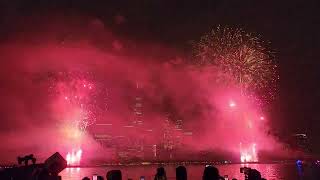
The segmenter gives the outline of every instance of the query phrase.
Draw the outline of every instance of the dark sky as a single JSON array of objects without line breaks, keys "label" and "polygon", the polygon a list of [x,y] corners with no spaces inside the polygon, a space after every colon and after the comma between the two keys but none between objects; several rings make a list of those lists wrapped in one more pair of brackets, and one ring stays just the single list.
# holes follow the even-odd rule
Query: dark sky
[{"label": "dark sky", "polygon": [[[274,108],[279,121],[278,125],[283,129],[289,123],[291,131],[303,131],[307,129],[313,134],[318,134],[317,130],[320,126],[318,104],[320,100],[319,70],[320,66],[319,60],[320,20],[318,12],[319,8],[315,1],[289,0],[256,1],[240,0],[227,1],[217,0],[200,1],[172,0],[131,0],[127,1],[119,0],[112,1],[100,0],[61,0],[57,1],[49,0],[8,0],[0,2],[0,37],[3,42],[15,31],[20,31],[14,27],[16,22],[26,17],[69,16],[75,16],[96,17],[103,21],[117,35],[135,40],[150,42],[158,42],[187,53],[190,49],[189,42],[198,39],[201,35],[219,24],[243,28],[250,32],[258,33],[266,40],[271,41],[271,47],[276,51],[276,58],[280,65],[280,101]],[[115,24],[113,20],[118,16],[126,22],[120,26]],[[30,28],[35,28],[34,24],[30,23]]]}]

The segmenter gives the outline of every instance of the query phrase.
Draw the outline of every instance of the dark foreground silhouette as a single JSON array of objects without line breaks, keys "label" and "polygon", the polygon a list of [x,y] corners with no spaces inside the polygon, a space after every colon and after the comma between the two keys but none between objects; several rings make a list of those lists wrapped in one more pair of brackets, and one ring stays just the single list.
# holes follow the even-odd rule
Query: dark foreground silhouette
[{"label": "dark foreground silhouette", "polygon": [[[220,175],[218,169],[213,166],[209,165],[204,168],[204,171],[202,179],[203,180],[225,180],[225,178],[221,176]],[[262,180],[260,172],[255,169],[248,168],[243,168],[243,172],[245,175],[245,179],[250,180]],[[187,170],[184,166],[180,166],[176,168],[176,180],[187,180]],[[121,171],[119,170],[112,170],[107,173],[107,180],[122,180],[121,177]],[[154,179],[155,180],[167,180],[166,173],[164,167],[158,167]],[[140,179],[143,180],[145,179]],[[232,179],[235,180],[237,179]]]},{"label": "dark foreground silhouette", "polygon": [[[44,163],[36,164],[36,159],[33,154],[28,155],[23,157],[18,157],[17,159],[20,166],[16,166],[8,168],[0,168],[0,180],[61,180],[61,176],[58,175],[62,171],[67,167],[67,163],[65,159],[57,152],[48,158]],[[204,169],[202,177],[202,180],[223,180],[230,179],[226,176],[224,177],[220,176],[219,171],[216,167],[210,165],[206,165]],[[244,168],[240,168],[240,172],[243,173],[246,180],[265,180],[261,176],[261,174],[258,170],[245,167]],[[312,177],[310,177],[310,180],[320,180],[320,161],[317,161],[311,165],[312,171]],[[176,180],[188,180],[187,170],[185,166],[178,166],[176,169]],[[106,177],[107,180],[122,180],[122,172],[119,170],[112,170],[107,172]],[[167,180],[166,172],[164,167],[159,167],[156,171],[154,178],[154,180]],[[303,166],[302,162],[297,164],[299,172],[303,173]],[[92,180],[102,180],[105,178],[102,176],[95,175]],[[83,180],[91,180],[90,177],[84,177]],[[141,176],[139,180],[145,180],[145,176]],[[29,161],[33,162],[29,165]]]},{"label": "dark foreground silhouette", "polygon": [[[0,179],[3,180],[61,180],[61,176],[57,175],[67,167],[67,163],[65,159],[57,152],[51,156],[43,163],[39,164],[35,164],[36,160],[36,158],[31,154],[23,157],[19,157],[17,158],[19,166],[1,169],[0,174]],[[27,164],[30,161],[32,161],[32,165]],[[23,163],[24,161],[24,165],[20,165]]]},{"label": "dark foreground silhouette", "polygon": [[176,180],[187,180],[188,179],[187,176],[187,171],[185,167],[184,166],[180,166],[176,168]]}]

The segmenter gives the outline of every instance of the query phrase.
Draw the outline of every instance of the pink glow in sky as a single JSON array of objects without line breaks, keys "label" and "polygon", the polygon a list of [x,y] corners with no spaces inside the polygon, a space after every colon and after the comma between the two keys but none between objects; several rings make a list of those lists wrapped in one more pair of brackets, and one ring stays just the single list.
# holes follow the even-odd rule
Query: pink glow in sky
[{"label": "pink glow in sky", "polygon": [[[277,142],[265,132],[268,128],[259,119],[260,115],[256,112],[267,114],[241,95],[240,90],[233,86],[224,86],[215,81],[219,73],[214,67],[197,68],[184,63],[184,56],[172,48],[156,44],[127,41],[113,35],[103,26],[99,28],[99,33],[96,33],[96,27],[91,27],[93,21],[89,17],[87,21],[76,22],[74,26],[68,25],[67,20],[48,26],[37,23],[44,27],[38,32],[31,31],[0,44],[0,52],[2,56],[3,63],[1,71],[5,88],[0,89],[6,103],[2,106],[4,121],[1,131],[1,138],[6,139],[7,144],[0,152],[9,155],[0,159],[9,161],[13,159],[19,154],[27,154],[31,152],[42,158],[47,158],[53,152],[58,151],[65,155],[70,163],[77,162],[88,162],[97,161],[102,159],[117,160],[114,148],[104,147],[93,138],[103,132],[119,137],[119,144],[125,145],[129,143],[124,137],[129,136],[153,145],[162,143],[163,132],[165,128],[176,128],[175,121],[179,119],[183,121],[182,130],[176,130],[169,136],[176,137],[184,137],[181,142],[185,151],[184,158],[191,158],[187,152],[197,154],[204,152],[215,153],[222,157],[234,157],[238,160],[245,156],[246,161],[255,160],[256,155],[262,150],[272,150],[277,147]],[[136,128],[138,121],[133,114],[141,114],[134,105],[137,96],[141,96],[143,113],[143,128]],[[255,153],[249,149],[242,152],[239,148],[239,142],[251,145],[255,143]],[[113,41],[121,42],[122,48],[113,49]],[[59,37],[65,37],[65,32],[71,32],[70,37],[63,39],[63,43],[58,41]],[[167,112],[171,113],[169,122],[164,124]],[[81,156],[77,155],[81,149]]]}]

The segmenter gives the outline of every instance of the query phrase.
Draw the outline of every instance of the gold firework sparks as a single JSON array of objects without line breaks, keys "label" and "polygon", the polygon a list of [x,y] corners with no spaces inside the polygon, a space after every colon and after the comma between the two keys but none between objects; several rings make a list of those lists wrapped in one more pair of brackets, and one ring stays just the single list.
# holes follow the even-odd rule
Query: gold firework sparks
[{"label": "gold firework sparks", "polygon": [[193,47],[197,58],[197,63],[201,65],[212,65],[217,67],[221,73],[220,77],[222,81],[238,85],[243,93],[249,96],[253,93],[260,93],[262,98],[267,94],[269,98],[273,99],[275,94],[276,86],[279,77],[277,74],[277,66],[274,60],[274,57],[270,51],[263,45],[267,44],[258,37],[244,31],[242,29],[225,27],[225,28],[219,26],[210,32],[201,37],[200,41]]}]

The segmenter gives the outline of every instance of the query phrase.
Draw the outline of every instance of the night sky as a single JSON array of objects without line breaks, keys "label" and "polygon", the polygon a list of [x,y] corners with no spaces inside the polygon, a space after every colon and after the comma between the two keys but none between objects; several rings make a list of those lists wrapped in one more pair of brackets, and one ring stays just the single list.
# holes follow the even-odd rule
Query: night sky
[{"label": "night sky", "polygon": [[[37,31],[37,20],[46,21],[50,24],[52,17],[77,18],[85,18],[90,17],[99,19],[116,35],[133,41],[152,42],[157,42],[184,54],[189,54],[191,47],[191,42],[199,39],[201,35],[220,24],[235,27],[243,28],[247,31],[259,34],[266,40],[271,41],[271,47],[275,53],[276,59],[280,66],[280,93],[279,98],[273,106],[273,126],[281,134],[288,134],[296,132],[308,132],[313,140],[320,134],[318,130],[320,126],[319,119],[320,113],[318,104],[320,100],[319,70],[320,66],[319,58],[320,20],[318,12],[319,8],[315,1],[292,0],[288,1],[281,0],[267,1],[242,1],[236,0],[232,1],[212,0],[207,1],[147,0],[114,1],[92,0],[65,0],[61,1],[43,0],[7,0],[0,2],[0,43],[8,41],[18,32],[29,31]],[[315,147],[320,145],[314,142]]]}]

